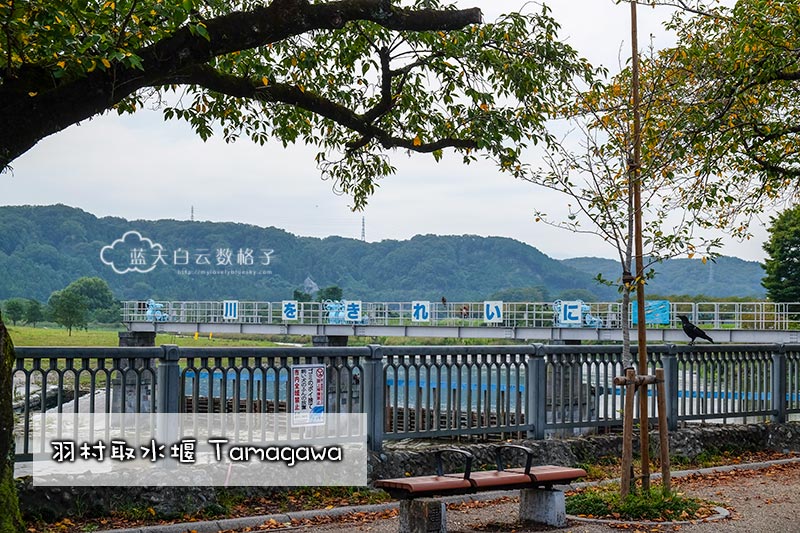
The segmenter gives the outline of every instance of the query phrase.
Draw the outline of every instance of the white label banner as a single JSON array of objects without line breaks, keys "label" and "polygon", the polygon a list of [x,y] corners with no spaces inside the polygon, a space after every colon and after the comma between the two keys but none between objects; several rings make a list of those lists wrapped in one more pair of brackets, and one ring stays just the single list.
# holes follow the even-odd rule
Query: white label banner
[{"label": "white label banner", "polygon": [[366,414],[323,414],[321,425],[296,428],[287,413],[213,413],[43,413],[31,419],[33,486],[363,486],[367,484]]}]

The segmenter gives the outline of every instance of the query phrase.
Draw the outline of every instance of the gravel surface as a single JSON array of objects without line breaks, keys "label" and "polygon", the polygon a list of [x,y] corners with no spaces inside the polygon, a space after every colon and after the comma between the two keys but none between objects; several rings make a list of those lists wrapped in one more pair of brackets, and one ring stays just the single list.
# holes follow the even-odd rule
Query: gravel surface
[{"label": "gravel surface", "polygon": [[[721,521],[690,524],[638,525],[624,527],[631,531],[679,531],[689,533],[699,532],[708,533],[714,532],[783,533],[800,532],[800,461],[754,470],[740,470],[701,475],[695,474],[674,480],[678,489],[685,494],[712,501],[731,511],[730,517]],[[448,506],[448,533],[500,532],[567,531],[579,533],[609,532],[614,529],[606,524],[586,523],[570,520],[568,527],[559,529],[545,526],[524,526],[517,523],[518,504],[515,498],[504,498],[491,502],[475,502]],[[318,518],[305,525],[294,524],[292,531],[309,532],[357,532],[396,533],[398,529],[397,511],[384,511],[376,514],[363,513],[355,514],[346,522],[339,521],[331,523],[320,523],[324,518]],[[272,524],[263,529],[258,527],[230,531],[256,531],[275,530],[278,524]]]}]

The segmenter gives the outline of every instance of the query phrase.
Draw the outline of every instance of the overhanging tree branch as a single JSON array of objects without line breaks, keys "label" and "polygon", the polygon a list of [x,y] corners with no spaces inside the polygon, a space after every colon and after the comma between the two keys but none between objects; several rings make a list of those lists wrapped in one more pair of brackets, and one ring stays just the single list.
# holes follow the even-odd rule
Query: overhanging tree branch
[{"label": "overhanging tree branch", "polygon": [[[126,66],[116,60],[105,70],[99,69],[54,79],[45,65],[23,65],[36,75],[20,78],[15,72],[4,73],[0,89],[0,170],[31,148],[41,139],[113,107],[142,88],[162,85],[199,66],[207,64],[212,58],[243,50],[249,50],[317,30],[337,29],[352,21],[369,21],[395,31],[456,30],[482,21],[481,11],[477,8],[459,10],[411,9],[397,7],[387,0],[349,0],[312,4],[305,0],[276,0],[268,5],[203,20],[203,33],[198,32],[191,22],[153,44],[136,51],[141,67]],[[303,102],[305,98],[284,87],[279,87],[273,91],[284,90],[278,101]],[[396,145],[397,140],[386,136],[373,135],[383,144]],[[353,129],[368,135],[369,131],[353,121],[344,114],[344,120],[353,122]],[[335,114],[342,110],[326,109]]]},{"label": "overhanging tree branch", "polygon": [[[255,99],[260,101],[287,104],[306,110],[333,121],[362,135],[364,139],[377,139],[384,148],[401,148],[423,153],[428,153],[447,148],[473,149],[477,147],[476,141],[449,137],[426,143],[420,143],[413,140],[391,136],[388,132],[374,125],[369,116],[357,114],[348,108],[309,91],[301,89],[296,85],[278,83],[265,85],[260,81],[255,81],[224,74],[206,66],[199,66],[187,70],[177,76],[163,80],[167,84],[182,84],[197,85],[216,92],[239,98]],[[359,141],[347,148],[353,149],[366,144]]]}]

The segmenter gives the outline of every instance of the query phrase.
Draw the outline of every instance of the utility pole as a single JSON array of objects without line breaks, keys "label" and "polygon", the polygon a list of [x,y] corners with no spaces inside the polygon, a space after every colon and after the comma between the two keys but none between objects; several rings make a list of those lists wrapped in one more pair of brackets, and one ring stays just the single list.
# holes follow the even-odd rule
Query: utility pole
[{"label": "utility pole", "polygon": [[[645,312],[644,273],[641,194],[641,125],[639,83],[640,65],[638,47],[638,39],[637,4],[636,0],[631,0],[632,87],[633,127],[633,152],[629,167],[630,178],[633,184],[635,260],[636,276],[638,357],[638,375],[643,376],[647,375],[647,346]],[[639,388],[640,452],[642,465],[641,469],[642,487],[645,492],[650,489],[648,399],[647,384],[643,383]]]}]

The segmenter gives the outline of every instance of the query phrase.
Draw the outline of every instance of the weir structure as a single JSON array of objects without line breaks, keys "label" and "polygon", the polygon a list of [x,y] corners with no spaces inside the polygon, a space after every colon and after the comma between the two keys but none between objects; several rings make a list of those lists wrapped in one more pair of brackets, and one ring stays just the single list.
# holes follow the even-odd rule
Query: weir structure
[{"label": "weir structure", "polygon": [[[125,301],[122,310],[122,321],[130,332],[159,332],[189,335],[225,334],[298,335],[317,336],[320,345],[341,345],[349,337],[422,337],[476,339],[514,339],[522,341],[617,342],[622,340],[621,307],[620,302],[558,302],[565,310],[570,303],[591,319],[568,325],[559,320],[553,302],[426,302],[426,319],[418,312],[421,302],[358,302],[358,317],[351,321],[345,313],[332,312],[330,302],[165,301],[157,302],[163,314],[155,321],[149,314],[147,301]],[[650,343],[687,343],[678,315],[685,315],[714,339],[715,343],[800,343],[800,302],[781,303],[763,302],[669,302],[656,323],[647,323],[647,338]],[[287,304],[293,306],[293,318],[289,319],[284,312]]]}]

